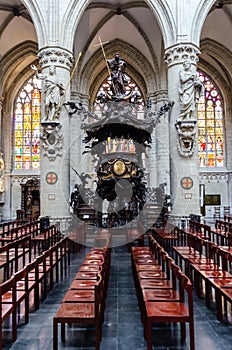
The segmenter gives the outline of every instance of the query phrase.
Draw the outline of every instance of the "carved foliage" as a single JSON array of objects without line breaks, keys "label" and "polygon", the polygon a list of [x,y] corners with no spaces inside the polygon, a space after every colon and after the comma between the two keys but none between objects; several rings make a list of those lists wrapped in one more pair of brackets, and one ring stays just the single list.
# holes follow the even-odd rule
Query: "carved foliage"
[{"label": "carved foliage", "polygon": [[39,59],[39,63],[42,68],[46,66],[53,65],[60,66],[62,67],[71,69],[72,66],[74,61],[73,59],[73,55],[71,53],[60,48],[48,48],[40,51],[38,55]]}]

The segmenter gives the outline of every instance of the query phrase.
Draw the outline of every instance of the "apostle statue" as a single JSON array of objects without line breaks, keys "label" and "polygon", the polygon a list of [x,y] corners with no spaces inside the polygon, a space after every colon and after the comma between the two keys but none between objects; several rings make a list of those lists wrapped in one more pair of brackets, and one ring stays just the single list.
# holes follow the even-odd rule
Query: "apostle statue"
[{"label": "apostle statue", "polygon": [[204,86],[203,84],[195,72],[194,73],[191,66],[191,62],[187,61],[184,61],[183,66],[183,70],[181,70],[179,74],[180,84],[179,88],[180,108],[180,117],[183,119],[191,119],[196,108],[200,96],[204,94]]},{"label": "apostle statue", "polygon": [[38,73],[38,69],[35,65],[31,65],[31,67],[36,73],[36,77],[39,79],[45,80],[44,94],[45,108],[45,113],[46,115],[43,121],[54,121],[58,118],[60,110],[60,104],[62,95],[64,95],[64,88],[62,84],[58,82],[57,78],[55,74],[55,67],[54,65],[50,65],[49,70],[49,75],[44,75],[40,73]]}]

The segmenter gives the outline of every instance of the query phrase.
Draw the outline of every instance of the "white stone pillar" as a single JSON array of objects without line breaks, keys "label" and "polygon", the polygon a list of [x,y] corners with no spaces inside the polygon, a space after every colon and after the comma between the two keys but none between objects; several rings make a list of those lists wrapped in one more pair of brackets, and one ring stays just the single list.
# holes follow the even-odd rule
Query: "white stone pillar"
[{"label": "white stone pillar", "polygon": [[[197,47],[191,44],[180,44],[166,49],[166,61],[168,68],[168,97],[169,101],[174,101],[174,105],[170,114],[169,132],[170,138],[170,171],[171,193],[173,207],[172,211],[172,215],[176,217],[186,216],[192,213],[195,214],[200,214],[199,195],[199,180],[198,163],[197,132],[197,108],[195,102],[190,106],[189,111],[184,107],[184,103],[180,100],[183,87],[180,80],[180,71],[183,71],[183,63],[186,62],[190,63],[191,69],[192,79],[196,79],[196,65],[198,60],[199,50]],[[192,86],[192,91],[188,90],[189,97],[193,97],[196,103],[195,95],[196,91]],[[188,88],[191,84],[190,81]]]},{"label": "white stone pillar", "polygon": [[[167,112],[166,112],[161,116],[160,121],[154,130],[151,136],[152,138],[151,148],[149,152],[149,169],[150,187],[156,187],[163,183],[167,183],[167,193],[170,193],[170,183],[169,176],[170,172],[169,155],[169,117]],[[155,93],[154,96],[150,96],[153,108],[152,109],[153,112],[157,112],[167,101],[167,90],[160,90]]]},{"label": "white stone pillar", "polygon": [[[156,129],[154,129],[151,135],[152,142],[151,143],[151,150],[150,148],[147,152],[148,158],[146,161],[146,162],[148,165],[148,177],[149,181],[148,186],[151,187],[157,187],[157,158],[156,145],[157,147],[156,138]],[[151,101],[151,112],[155,112],[155,105],[157,101],[156,101],[155,97],[150,95],[149,98]]]},{"label": "white stone pillar", "polygon": [[0,150],[2,150],[2,110],[4,98],[1,96],[0,97],[0,134],[1,132],[0,137]]},{"label": "white stone pillar", "polygon": [[68,229],[68,225],[71,220],[69,202],[69,198],[70,190],[69,186],[70,182],[70,119],[67,108],[62,104],[70,99],[70,70],[73,64],[73,56],[71,52],[60,48],[51,47],[42,50],[38,53],[41,70],[40,78],[43,79],[42,90],[41,134],[41,195],[41,217],[49,215],[51,223],[60,222],[61,231],[64,232]]},{"label": "white stone pillar", "polygon": [[[83,142],[83,140],[86,135],[81,128],[81,121],[82,117],[77,112],[70,117],[70,191],[72,192],[75,184],[80,184],[81,182],[80,178],[77,175],[73,169],[74,169],[80,174],[83,172],[88,174],[88,162],[89,154],[82,154],[85,150],[85,145]],[[88,96],[78,93],[72,93],[71,101],[77,104],[81,103],[83,107],[87,110],[89,110]]]},{"label": "white stone pillar", "polygon": [[[156,127],[155,132],[156,130],[156,141],[157,163],[157,185],[166,183],[166,194],[170,194],[170,172],[169,149],[169,112],[164,112],[160,119],[160,121]],[[159,109],[166,103],[168,99],[167,94],[167,90],[161,90],[156,93],[157,97],[157,108]]]}]

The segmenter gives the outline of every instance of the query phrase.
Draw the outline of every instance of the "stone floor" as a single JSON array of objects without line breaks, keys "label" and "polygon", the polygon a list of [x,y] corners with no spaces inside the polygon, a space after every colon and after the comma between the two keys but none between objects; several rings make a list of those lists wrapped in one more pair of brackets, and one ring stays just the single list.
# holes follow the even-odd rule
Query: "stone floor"
[{"label": "stone floor", "polygon": [[[146,342],[143,336],[143,329],[140,318],[140,314],[134,286],[131,268],[130,253],[128,253],[126,245],[112,249],[112,254],[110,279],[105,312],[105,321],[103,327],[103,335],[101,343],[101,350],[143,350],[147,349]],[[69,274],[61,283],[57,284],[53,290],[42,304],[38,311],[30,313],[30,321],[28,325],[20,325],[18,328],[18,338],[15,343],[11,343],[9,339],[11,334],[6,329],[3,333],[4,340],[3,349],[22,350],[52,350],[53,346],[52,329],[53,317],[57,310],[60,302],[69,286],[71,281],[84,258],[87,248],[82,248],[80,252],[72,259]],[[221,323],[217,321],[215,311],[207,309],[204,305],[204,300],[199,300],[194,293],[194,309],[196,350],[232,350],[232,324]],[[174,326],[158,324],[153,331],[153,348],[159,350],[184,350],[189,349],[189,334],[187,325],[187,332],[186,343],[181,344],[180,340],[180,335],[178,326]],[[78,349],[87,350],[94,350],[94,332],[92,328],[87,329],[83,328],[68,327],[65,344],[61,342],[59,332],[59,350],[65,349],[70,350]]]}]

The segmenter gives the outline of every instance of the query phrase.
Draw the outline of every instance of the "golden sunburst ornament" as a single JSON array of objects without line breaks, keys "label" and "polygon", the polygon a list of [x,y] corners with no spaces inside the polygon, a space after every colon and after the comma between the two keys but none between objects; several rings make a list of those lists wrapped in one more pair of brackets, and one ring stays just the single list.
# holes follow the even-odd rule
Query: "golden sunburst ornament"
[{"label": "golden sunburst ornament", "polygon": [[124,174],[126,170],[126,166],[124,162],[122,160],[118,160],[114,163],[113,170],[114,168],[114,173],[117,175],[122,175]]}]

